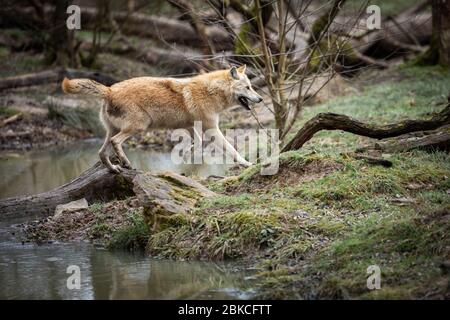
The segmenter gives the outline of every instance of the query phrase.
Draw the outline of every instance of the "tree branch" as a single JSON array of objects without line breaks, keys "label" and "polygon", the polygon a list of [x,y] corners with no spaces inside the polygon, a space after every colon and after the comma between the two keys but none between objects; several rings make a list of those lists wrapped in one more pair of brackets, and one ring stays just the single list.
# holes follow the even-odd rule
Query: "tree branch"
[{"label": "tree branch", "polygon": [[433,130],[450,123],[450,102],[442,111],[434,116],[429,120],[407,120],[391,124],[379,126],[369,124],[361,122],[345,115],[330,113],[320,113],[307,122],[297,133],[292,140],[287,143],[282,150],[282,152],[299,149],[317,133],[322,130],[340,130],[351,133],[372,138],[381,139],[393,137],[412,132],[428,130]]}]

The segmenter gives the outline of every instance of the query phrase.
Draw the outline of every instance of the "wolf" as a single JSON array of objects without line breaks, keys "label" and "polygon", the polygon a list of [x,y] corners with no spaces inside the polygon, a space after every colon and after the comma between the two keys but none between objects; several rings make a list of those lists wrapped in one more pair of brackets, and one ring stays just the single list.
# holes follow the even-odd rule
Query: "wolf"
[{"label": "wolf", "polygon": [[[251,110],[250,104],[262,102],[262,98],[252,87],[251,83],[246,74],[246,65],[202,74],[187,78],[153,77],[137,77],[120,82],[108,87],[90,79],[63,79],[62,88],[65,93],[94,95],[104,99],[100,112],[100,118],[106,130],[106,136],[103,144],[98,153],[101,161],[111,172],[118,173],[125,168],[132,168],[131,163],[123,151],[122,144],[129,138],[138,132],[153,129],[172,129],[185,128],[201,139],[201,132],[196,132],[193,126],[195,121],[201,121],[203,129],[213,133],[218,145],[225,146],[225,150],[231,154],[234,160],[247,167],[252,164],[245,160],[226,139],[219,128],[219,116],[220,112],[238,103],[248,110]],[[112,164],[107,152],[110,144],[122,165]]]}]

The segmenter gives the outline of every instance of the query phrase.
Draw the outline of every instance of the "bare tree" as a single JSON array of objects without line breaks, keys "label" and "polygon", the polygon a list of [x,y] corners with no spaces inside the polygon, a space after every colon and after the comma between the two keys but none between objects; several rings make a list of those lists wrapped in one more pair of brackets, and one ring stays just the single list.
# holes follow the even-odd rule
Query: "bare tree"
[{"label": "bare tree", "polygon": [[69,4],[69,0],[57,0],[51,23],[48,41],[46,41],[46,50],[45,54],[46,60],[49,64],[55,64],[61,66],[65,66],[78,67],[80,63],[78,56],[76,43],[73,32],[66,27],[66,23],[67,15],[66,11]]},{"label": "bare tree", "polygon": [[449,20],[450,12],[450,2],[445,0],[431,0],[432,8],[432,31],[429,49],[421,55],[416,60],[419,65],[430,65],[439,64],[448,67],[450,66],[450,18]]},{"label": "bare tree", "polygon": [[446,0],[432,0],[432,11],[433,27],[431,44],[430,51],[434,51],[437,56],[437,62],[444,66],[450,67],[450,1]]},{"label": "bare tree", "polygon": [[[346,0],[333,0],[328,7],[319,8],[323,12],[310,28],[312,31],[305,41],[297,41],[296,37],[305,36],[306,27],[302,17],[313,1],[295,2],[291,0],[256,0],[250,3],[243,1],[209,2],[224,22],[228,18],[218,9],[226,8],[228,3],[231,8],[241,14],[244,20],[236,33],[231,26],[226,29],[233,33],[236,43],[234,57],[229,57],[231,62],[243,62],[248,63],[257,80],[263,79],[265,90],[270,99],[272,107],[270,109],[274,116],[276,128],[279,130],[280,138],[284,138],[294,125],[305,103],[314,96],[335,75],[334,66],[338,58],[345,50],[344,44],[347,40],[335,36],[331,37],[328,32],[330,26]],[[321,77],[326,79],[317,89],[317,81]]]}]

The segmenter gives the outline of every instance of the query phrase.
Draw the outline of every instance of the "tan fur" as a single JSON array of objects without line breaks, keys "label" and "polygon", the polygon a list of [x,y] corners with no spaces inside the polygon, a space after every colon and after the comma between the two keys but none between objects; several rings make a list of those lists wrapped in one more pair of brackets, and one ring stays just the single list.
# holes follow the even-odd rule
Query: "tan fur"
[{"label": "tan fur", "polygon": [[[110,141],[119,158],[124,166],[131,166],[122,149],[121,144],[128,138],[137,132],[151,128],[185,128],[192,127],[195,121],[201,121],[204,129],[218,127],[218,114],[224,109],[232,105],[236,102],[234,94],[238,83],[230,74],[230,70],[221,70],[182,79],[171,78],[139,77],[123,81],[108,87],[89,79],[63,79],[62,86],[64,92],[89,94],[103,97],[105,102],[100,113],[100,117],[107,131],[105,142],[99,152],[101,160],[113,171],[118,171],[119,167],[112,165],[106,155],[106,149]],[[245,66],[236,69],[241,73],[245,72]],[[249,82],[245,75],[245,81]]]},{"label": "tan fur", "polygon": [[82,93],[100,96],[105,97],[109,93],[110,89],[107,87],[93,80],[87,79],[76,79],[70,80],[65,77],[62,83],[62,88],[65,93],[72,93],[76,94],[78,93]]}]

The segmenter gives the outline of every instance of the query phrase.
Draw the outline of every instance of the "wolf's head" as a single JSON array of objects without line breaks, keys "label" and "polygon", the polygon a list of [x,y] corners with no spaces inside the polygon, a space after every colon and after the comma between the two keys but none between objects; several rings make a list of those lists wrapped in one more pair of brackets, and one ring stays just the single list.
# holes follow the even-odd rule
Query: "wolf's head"
[{"label": "wolf's head", "polygon": [[244,65],[237,68],[233,66],[230,70],[230,74],[232,79],[232,84],[231,86],[234,97],[244,108],[250,110],[249,103],[258,103],[263,100],[261,96],[257,93],[255,91],[252,87],[250,81],[245,73],[246,66]]}]

